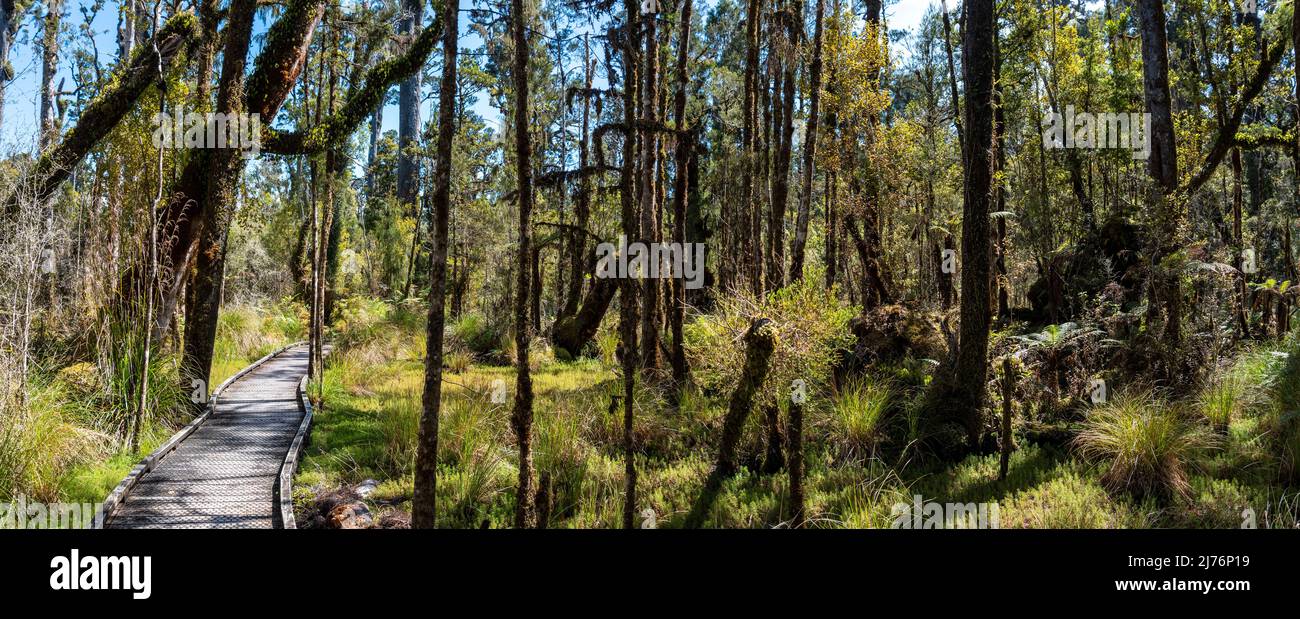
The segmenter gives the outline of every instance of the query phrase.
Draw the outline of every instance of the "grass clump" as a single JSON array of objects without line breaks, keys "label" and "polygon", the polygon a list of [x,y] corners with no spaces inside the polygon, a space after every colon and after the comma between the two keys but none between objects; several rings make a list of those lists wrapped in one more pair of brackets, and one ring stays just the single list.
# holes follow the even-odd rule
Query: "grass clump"
[{"label": "grass clump", "polygon": [[881,434],[883,423],[893,399],[891,387],[887,383],[869,376],[863,376],[850,381],[832,401],[830,405],[829,434],[833,443],[837,444],[843,457],[850,459],[862,459],[872,454]]},{"label": "grass clump", "polygon": [[1106,490],[1128,492],[1138,497],[1189,497],[1188,467],[1196,456],[1211,445],[1211,439],[1205,429],[1190,422],[1175,409],[1149,392],[1134,391],[1118,394],[1110,401],[1092,409],[1074,443],[1084,458],[1104,462],[1105,470],[1100,479]]}]

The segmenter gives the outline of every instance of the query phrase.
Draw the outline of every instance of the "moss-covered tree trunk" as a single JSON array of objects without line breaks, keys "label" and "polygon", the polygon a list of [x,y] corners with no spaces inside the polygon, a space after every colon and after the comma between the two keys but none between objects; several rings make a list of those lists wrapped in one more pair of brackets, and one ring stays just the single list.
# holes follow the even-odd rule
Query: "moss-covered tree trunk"
[{"label": "moss-covered tree trunk", "polygon": [[533,414],[533,395],[529,364],[529,347],[531,339],[528,317],[528,301],[531,284],[531,217],[533,198],[531,148],[531,136],[529,128],[529,100],[528,59],[530,51],[526,29],[527,18],[523,0],[512,0],[510,17],[513,54],[512,76],[514,91],[513,129],[515,141],[515,164],[518,187],[517,196],[519,208],[517,238],[516,288],[514,298],[514,321],[517,375],[512,422],[519,449],[518,484],[516,499],[515,525],[518,529],[531,527],[533,523],[533,508],[531,433]]},{"label": "moss-covered tree trunk", "polygon": [[16,8],[14,0],[0,0],[0,126],[3,126],[5,94],[8,82],[14,77],[10,75],[10,53],[21,17],[16,14]]},{"label": "moss-covered tree trunk", "polygon": [[[661,234],[657,200],[658,186],[658,173],[659,137],[657,132],[644,132],[639,137],[640,146],[639,212],[641,227],[638,239],[648,246],[660,240]],[[652,13],[639,22],[644,30],[644,53],[641,60],[642,82],[639,92],[641,101],[640,120],[653,124],[658,122],[659,63],[658,16]],[[642,280],[640,361],[644,368],[660,368],[661,279],[647,276]]]},{"label": "moss-covered tree trunk", "polygon": [[[402,207],[415,216],[417,221],[417,237],[419,226],[418,196],[419,192],[419,165],[416,151],[419,146],[421,72],[416,71],[402,81],[399,87],[399,100],[397,176],[397,198]],[[404,44],[411,47],[422,25],[424,0],[402,0],[402,19],[399,26]],[[409,273],[406,282],[406,295],[410,293],[410,278]]]},{"label": "moss-covered tree trunk", "polygon": [[994,138],[993,87],[995,66],[993,32],[997,24],[993,0],[968,0],[964,3],[965,19],[963,34],[964,83],[966,96],[963,129],[965,133],[964,166],[965,178],[960,267],[960,330],[951,371],[943,367],[943,375],[933,386],[932,412],[940,422],[956,421],[964,430],[968,449],[978,449],[982,430],[988,360],[988,335],[990,324],[990,296],[991,254],[989,213],[992,199]]},{"label": "moss-covered tree trunk", "polygon": [[[623,78],[624,130],[622,171],[620,177],[620,212],[623,234],[630,239],[638,238],[640,230],[635,189],[637,146],[637,132],[633,129],[636,125],[637,111],[639,30],[640,14],[639,0],[624,0],[625,18],[621,42],[624,71]],[[623,528],[632,529],[636,500],[636,478],[634,432],[634,394],[638,361],[637,335],[638,315],[638,295],[636,280],[625,276],[620,281],[620,343],[624,393],[623,444],[625,463],[625,493],[623,511]]]},{"label": "moss-covered tree trunk", "polygon": [[993,181],[993,133],[994,31],[996,27],[996,12],[993,0],[967,0],[963,37],[963,60],[966,100],[964,128],[967,140],[965,193],[962,223],[961,260],[961,325],[955,377],[965,408],[962,418],[971,448],[977,447],[982,423],[981,409],[983,405],[988,363],[987,357],[990,308],[988,289],[990,278],[990,200]]},{"label": "moss-covered tree trunk", "polygon": [[578,356],[594,336],[608,308],[619,289],[619,280],[608,278],[596,278],[588,289],[576,314],[557,319],[552,331],[552,343],[573,358]]},{"label": "moss-covered tree trunk", "polygon": [[[234,204],[236,175],[231,181],[214,187],[212,218],[200,231],[198,250],[195,256],[195,267],[187,287],[186,317],[182,363],[182,382],[187,385],[191,379],[208,380],[214,352],[226,252],[227,232],[231,215],[230,206]],[[255,0],[233,0],[229,8],[224,40],[221,75],[217,93],[216,112],[236,115],[244,110],[243,96],[247,53],[250,45],[255,6]],[[234,151],[204,151],[214,169],[228,168],[237,165],[242,169],[240,154]],[[217,37],[215,33],[204,33],[204,37]]]},{"label": "moss-covered tree trunk", "polygon": [[432,204],[433,226],[431,242],[429,310],[426,333],[425,377],[415,476],[415,488],[412,506],[412,527],[417,528],[434,528],[436,520],[436,481],[445,317],[448,242],[451,198],[452,149],[455,132],[455,101],[457,80],[458,2],[445,1],[443,8],[443,68],[439,94],[438,131]]},{"label": "moss-covered tree trunk", "polygon": [[[677,84],[674,103],[674,117],[678,133],[676,138],[672,241],[677,242],[689,242],[686,235],[687,204],[692,190],[690,182],[690,161],[695,145],[695,135],[693,130],[687,128],[686,109],[689,78],[687,74],[691,35],[692,0],[683,0],[679,21],[679,31],[677,45]],[[670,327],[672,340],[671,365],[674,385],[680,390],[686,383],[687,367],[683,338],[683,328],[686,300],[684,277],[677,277],[672,280],[672,305],[670,311]]]},{"label": "moss-covered tree trunk", "polygon": [[793,529],[802,527],[805,519],[805,500],[803,483],[804,469],[803,444],[803,403],[792,399],[788,411],[788,445],[789,455],[787,468],[789,477],[790,497],[790,525]]}]

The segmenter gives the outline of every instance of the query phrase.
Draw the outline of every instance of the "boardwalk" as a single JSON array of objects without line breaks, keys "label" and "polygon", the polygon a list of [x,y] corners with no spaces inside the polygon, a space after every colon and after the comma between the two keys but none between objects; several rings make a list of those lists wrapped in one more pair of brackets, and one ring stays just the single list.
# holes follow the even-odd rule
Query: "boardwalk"
[{"label": "boardwalk", "polygon": [[282,352],[229,385],[218,397],[216,411],[139,481],[106,522],[106,528],[271,528],[280,526],[273,500],[277,477],[303,416],[297,397],[297,385],[307,369],[308,349],[304,344]]}]

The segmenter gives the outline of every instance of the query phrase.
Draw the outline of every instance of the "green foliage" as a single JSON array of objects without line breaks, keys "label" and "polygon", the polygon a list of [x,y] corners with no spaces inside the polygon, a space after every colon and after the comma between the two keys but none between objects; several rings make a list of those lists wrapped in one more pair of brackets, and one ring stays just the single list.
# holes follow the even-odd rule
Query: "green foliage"
[{"label": "green foliage", "polygon": [[767,379],[756,400],[760,403],[775,403],[787,397],[795,380],[804,380],[810,399],[824,397],[838,353],[853,341],[847,325],[854,312],[853,308],[839,301],[834,291],[806,278],[758,300],[743,293],[721,296],[713,313],[698,316],[684,327],[684,342],[694,380],[708,392],[717,393],[729,392],[736,383],[743,368],[744,353],[742,336],[754,317],[770,318],[776,342]]},{"label": "green foliage", "polygon": [[503,343],[503,333],[489,323],[486,317],[481,314],[471,313],[461,316],[451,323],[451,332],[455,344],[462,346],[481,358],[488,356],[502,349]]},{"label": "green foliage", "polygon": [[1115,395],[1111,400],[1090,410],[1083,429],[1074,441],[1083,457],[1104,462],[1107,468],[1101,478],[1103,484],[1111,491],[1128,491],[1139,497],[1151,496],[1161,498],[1176,497],[1187,498],[1189,494],[1188,467],[1194,459],[1214,443],[1204,428],[1189,421],[1177,410],[1148,392],[1132,391]]},{"label": "green foliage", "polygon": [[1264,420],[1262,425],[1275,462],[1275,469],[1282,480],[1293,481],[1300,479],[1300,344],[1293,341],[1288,343],[1286,356],[1272,390],[1273,405]]},{"label": "green foliage", "polygon": [[892,403],[892,391],[887,382],[867,375],[851,380],[830,403],[829,436],[844,457],[852,459],[862,459],[871,455],[881,435],[883,423]]},{"label": "green foliage", "polygon": [[59,500],[61,480],[74,466],[105,454],[112,441],[110,436],[70,423],[77,415],[72,411],[78,402],[69,398],[68,390],[57,382],[32,385],[27,401],[23,405],[0,412],[0,501],[23,494],[41,501]]},{"label": "green foliage", "polygon": [[253,306],[249,305],[234,305],[223,307],[218,319],[217,335],[209,383],[212,389],[254,361],[293,342],[306,338],[306,309],[296,303],[282,302],[274,305]]}]

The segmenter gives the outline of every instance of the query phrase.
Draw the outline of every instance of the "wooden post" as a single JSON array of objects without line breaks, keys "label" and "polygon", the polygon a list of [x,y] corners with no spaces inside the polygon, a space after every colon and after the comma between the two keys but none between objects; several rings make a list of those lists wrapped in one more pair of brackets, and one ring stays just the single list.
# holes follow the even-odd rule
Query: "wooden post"
[{"label": "wooden post", "polygon": [[1014,393],[1014,372],[1010,357],[1005,357],[1002,364],[1003,376],[1003,412],[1001,435],[1001,452],[999,480],[1005,480],[1008,472],[1010,454],[1013,448],[1012,431],[1012,400]]}]

